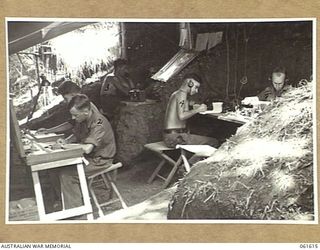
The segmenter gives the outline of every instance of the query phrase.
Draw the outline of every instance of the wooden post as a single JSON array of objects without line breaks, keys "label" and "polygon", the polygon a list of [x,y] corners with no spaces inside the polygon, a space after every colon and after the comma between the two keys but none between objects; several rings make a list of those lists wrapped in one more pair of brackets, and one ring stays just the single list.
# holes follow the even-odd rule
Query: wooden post
[{"label": "wooden post", "polygon": [[14,138],[9,138],[12,140],[13,140],[14,145],[16,148],[18,152],[20,157],[23,158],[26,156],[25,153],[21,137],[21,132],[16,115],[13,105],[13,103],[12,99],[9,100],[10,112],[10,130],[12,130],[13,131],[9,134]]},{"label": "wooden post", "polygon": [[120,24],[120,35],[121,49],[121,53],[120,57],[124,59],[127,59],[126,41],[126,32],[125,25],[122,21]]}]

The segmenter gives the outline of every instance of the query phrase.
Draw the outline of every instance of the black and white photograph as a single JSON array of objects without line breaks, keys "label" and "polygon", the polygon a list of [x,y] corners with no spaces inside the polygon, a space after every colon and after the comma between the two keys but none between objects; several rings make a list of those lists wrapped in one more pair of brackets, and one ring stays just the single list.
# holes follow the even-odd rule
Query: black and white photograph
[{"label": "black and white photograph", "polygon": [[7,17],[6,22],[7,111],[6,224],[77,223],[221,223],[318,224],[316,136],[316,70],[315,18],[247,19],[153,19],[29,18]]}]

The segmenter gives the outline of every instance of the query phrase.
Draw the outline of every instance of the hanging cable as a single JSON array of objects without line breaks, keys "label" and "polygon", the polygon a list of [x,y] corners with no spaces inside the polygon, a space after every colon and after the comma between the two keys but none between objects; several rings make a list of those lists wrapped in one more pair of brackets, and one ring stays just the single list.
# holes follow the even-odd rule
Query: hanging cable
[{"label": "hanging cable", "polygon": [[244,27],[244,39],[245,43],[244,58],[244,76],[248,77],[247,76],[247,47],[249,39],[249,35],[248,38],[246,32],[246,27]]}]

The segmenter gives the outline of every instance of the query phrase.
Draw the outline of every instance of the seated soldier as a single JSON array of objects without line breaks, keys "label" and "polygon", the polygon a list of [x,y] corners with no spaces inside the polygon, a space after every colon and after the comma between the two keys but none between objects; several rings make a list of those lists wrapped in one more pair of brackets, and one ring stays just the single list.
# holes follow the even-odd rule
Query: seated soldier
[{"label": "seated soldier", "polygon": [[205,144],[217,147],[219,142],[214,138],[192,134],[190,134],[187,128],[187,120],[196,114],[207,110],[207,106],[204,104],[199,105],[196,109],[189,110],[189,97],[197,93],[200,86],[200,80],[198,76],[194,74],[189,74],[184,77],[180,88],[172,94],[168,102],[165,117],[164,128],[164,132],[163,136],[164,142],[168,147],[174,147],[178,144],[201,145]]},{"label": "seated soldier", "polygon": [[[63,105],[67,106],[71,99],[75,96],[80,93],[80,87],[75,83],[71,81],[67,80],[62,82],[57,88],[57,92],[63,96],[65,104]],[[74,125],[74,122],[67,107],[66,108],[61,106],[61,112],[66,112],[70,115],[68,117],[69,119],[62,123],[54,127],[50,128],[42,128],[38,129],[37,133],[70,133]],[[57,170],[52,169],[49,173],[49,177],[53,187],[53,209],[59,210],[61,203],[61,198],[60,193],[61,193]],[[91,108],[97,112],[99,111],[94,104],[90,103]]]},{"label": "seated soldier", "polygon": [[268,87],[259,94],[258,95],[259,100],[262,101],[269,101],[273,100],[277,97],[279,97],[286,91],[290,88],[290,86],[286,84],[287,80],[286,68],[282,67],[277,67],[272,71],[271,80],[272,85]]},{"label": "seated soldier", "polygon": [[126,60],[121,59],[117,59],[114,63],[114,75],[107,76],[104,80],[102,84],[100,93],[101,103],[102,108],[104,115],[106,115],[110,121],[114,119],[115,115],[119,112],[120,101],[127,99],[129,95],[129,91],[135,87],[135,85],[131,79],[128,71],[127,64]]},{"label": "seated soldier", "polygon": [[[78,94],[73,97],[69,104],[70,112],[74,121],[73,134],[65,140],[65,148],[69,148],[67,143],[79,143],[84,152],[85,156],[89,163],[89,165],[84,168],[86,174],[100,167],[105,167],[109,165],[111,166],[113,162],[113,158],[116,153],[116,146],[113,131],[109,122],[98,110],[93,108],[87,96],[82,94]],[[82,205],[82,199],[76,167],[70,167],[60,169],[60,177],[61,189],[63,196],[65,208],[74,208]]]}]

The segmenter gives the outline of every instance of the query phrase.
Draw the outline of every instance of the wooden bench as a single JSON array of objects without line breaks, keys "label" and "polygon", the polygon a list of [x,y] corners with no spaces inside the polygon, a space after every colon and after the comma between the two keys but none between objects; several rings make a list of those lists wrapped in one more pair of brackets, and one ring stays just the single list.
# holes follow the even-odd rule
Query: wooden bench
[{"label": "wooden bench", "polygon": [[184,166],[187,172],[189,172],[191,167],[187,158],[186,153],[189,152],[196,156],[206,158],[211,156],[217,149],[211,146],[207,145],[177,145],[176,148],[181,150],[181,157],[183,161]]},{"label": "wooden bench", "polygon": [[[178,150],[174,148],[170,148],[165,145],[163,141],[159,141],[161,142],[157,142],[144,145],[145,148],[153,152],[157,155],[158,155],[161,160],[160,162],[148,180],[148,183],[152,183],[153,180],[157,177],[163,180],[164,182],[163,187],[166,188],[169,184],[177,170],[179,166],[182,162],[182,157],[180,156],[176,161],[166,154],[170,152]],[[172,167],[171,171],[167,177],[164,177],[159,174],[160,169],[166,164],[164,163],[169,163]]]}]

